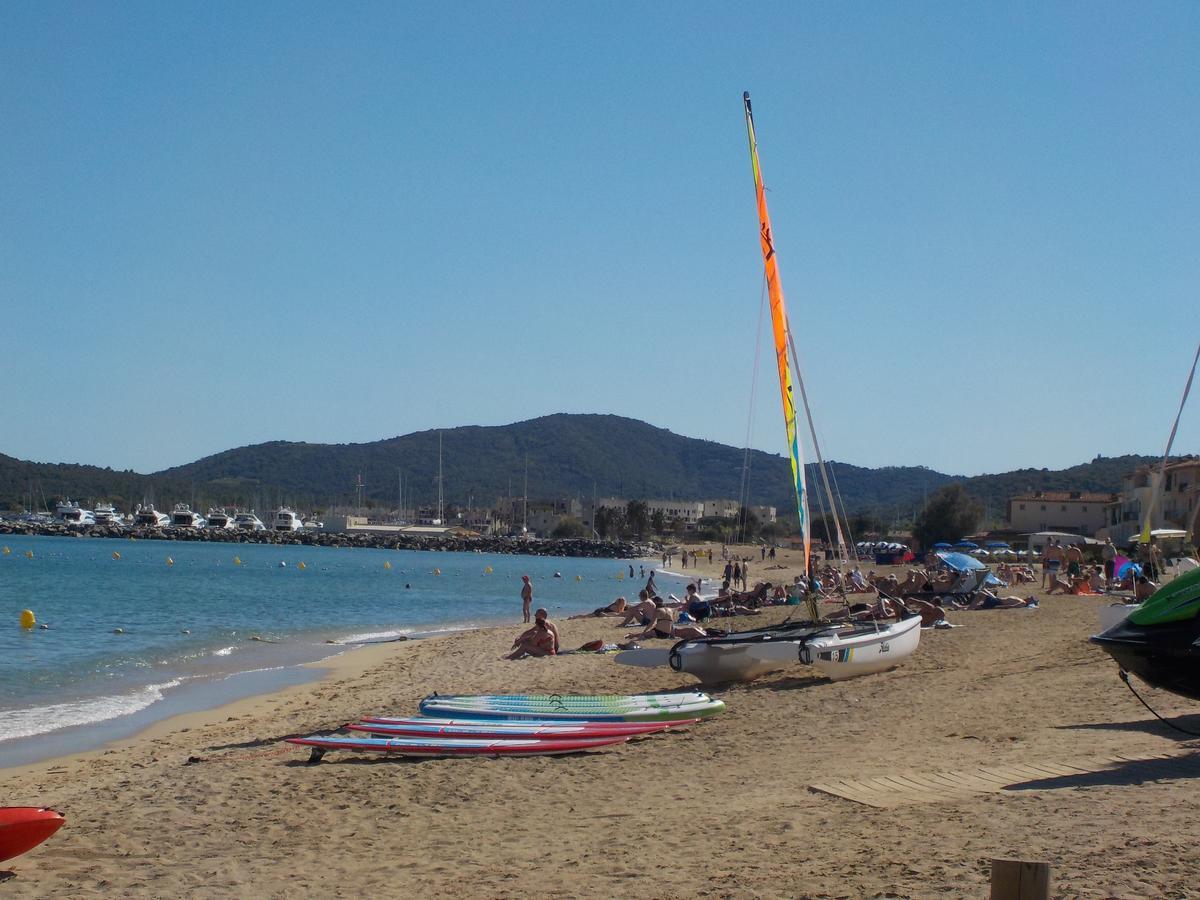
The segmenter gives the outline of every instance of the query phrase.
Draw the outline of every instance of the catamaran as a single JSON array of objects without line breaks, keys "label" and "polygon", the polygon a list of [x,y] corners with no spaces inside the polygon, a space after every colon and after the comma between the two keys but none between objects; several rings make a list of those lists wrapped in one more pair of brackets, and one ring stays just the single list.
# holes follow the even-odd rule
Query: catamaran
[{"label": "catamaran", "polygon": [[[798,622],[752,631],[681,641],[669,650],[664,661],[677,671],[690,673],[707,682],[744,680],[797,663],[810,665],[826,677],[837,680],[891,669],[916,649],[919,641],[921,618],[915,616],[896,623],[835,623],[816,621]],[[776,361],[796,505],[802,538],[803,558],[806,570],[810,569],[811,546],[804,464],[798,430],[795,387],[799,387],[827,494],[829,487],[804,389],[784,299],[758,154],[750,96],[745,92],[743,100],[759,222],[759,234],[768,291]],[[618,655],[617,660],[635,665],[654,665],[664,655],[659,650],[640,650]],[[839,521],[836,541],[843,552],[846,545]],[[837,521],[831,493],[828,501]]]}]

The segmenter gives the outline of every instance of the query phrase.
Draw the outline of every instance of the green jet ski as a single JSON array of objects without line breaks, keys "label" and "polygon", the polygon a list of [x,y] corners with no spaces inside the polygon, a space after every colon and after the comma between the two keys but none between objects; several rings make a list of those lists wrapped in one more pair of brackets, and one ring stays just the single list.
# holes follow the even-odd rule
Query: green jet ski
[{"label": "green jet ski", "polygon": [[1200,569],[1195,569],[1159,589],[1139,608],[1119,623],[1091,638],[1092,642],[1104,648],[1124,671],[1132,673],[1150,685],[1200,701]]}]

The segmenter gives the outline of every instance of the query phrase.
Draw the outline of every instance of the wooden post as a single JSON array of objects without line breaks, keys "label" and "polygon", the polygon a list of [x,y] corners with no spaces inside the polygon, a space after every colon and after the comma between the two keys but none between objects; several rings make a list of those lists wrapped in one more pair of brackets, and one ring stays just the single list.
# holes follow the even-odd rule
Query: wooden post
[{"label": "wooden post", "polygon": [[1050,863],[1007,859],[992,859],[991,864],[991,900],[1050,900]]}]

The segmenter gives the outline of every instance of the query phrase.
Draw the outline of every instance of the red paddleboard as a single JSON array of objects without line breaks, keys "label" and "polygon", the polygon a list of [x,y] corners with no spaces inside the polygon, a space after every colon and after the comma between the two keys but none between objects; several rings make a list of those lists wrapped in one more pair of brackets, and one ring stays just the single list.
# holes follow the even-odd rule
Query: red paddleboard
[{"label": "red paddleboard", "polygon": [[530,737],[548,740],[622,736],[637,737],[695,724],[698,720],[638,723],[583,722],[567,725],[549,722],[495,722],[488,720],[443,720],[420,717],[402,718],[376,717],[364,717],[360,723],[346,724],[345,728],[354,731],[393,735],[458,737],[469,738],[513,738]]},{"label": "red paddleboard", "polygon": [[10,859],[24,853],[40,844],[54,834],[63,824],[65,820],[62,814],[50,809],[33,807],[0,807],[0,862]]},{"label": "red paddleboard", "polygon": [[628,736],[614,736],[598,738],[575,738],[567,740],[545,740],[529,738],[511,739],[491,739],[427,737],[365,738],[342,736],[288,738],[287,742],[314,748],[312,762],[317,762],[326,750],[339,750],[379,752],[391,755],[436,757],[457,756],[510,756],[555,755],[581,752],[622,743],[628,740]]}]

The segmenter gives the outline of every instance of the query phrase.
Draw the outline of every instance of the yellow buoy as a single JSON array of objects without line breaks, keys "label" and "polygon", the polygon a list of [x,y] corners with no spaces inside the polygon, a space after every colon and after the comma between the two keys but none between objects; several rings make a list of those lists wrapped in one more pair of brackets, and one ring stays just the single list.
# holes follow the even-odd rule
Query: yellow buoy
[{"label": "yellow buoy", "polygon": [[27,550],[25,553],[26,558],[32,559],[34,558],[34,554],[32,550]]},{"label": "yellow buoy", "polygon": [[235,556],[233,559],[234,564],[238,566],[242,565],[242,562],[239,556]]},{"label": "yellow buoy", "polygon": [[120,560],[121,556],[119,552],[114,551],[112,554],[112,558],[115,560]]},{"label": "yellow buoy", "polygon": [[33,629],[36,624],[36,618],[32,610],[25,609],[21,612],[19,620],[21,629]]},{"label": "yellow buoy", "polygon": [[616,576],[616,580],[621,581],[623,581],[625,577],[624,572],[620,573]]},{"label": "yellow buoy", "polygon": [[580,582],[583,580],[581,575],[577,575],[575,576],[575,580],[576,582]]},{"label": "yellow buoy", "polygon": [[174,561],[172,557],[167,557],[166,559],[166,563],[169,567],[174,565]]},{"label": "yellow buoy", "polygon": [[434,571],[434,575],[436,576],[440,576],[441,572],[440,568],[435,568]]},{"label": "yellow buoy", "polygon": [[299,570],[304,570],[306,569],[306,565],[302,560],[300,563],[299,561],[298,566],[297,566]]},{"label": "yellow buoy", "polygon": [[11,553],[11,549],[7,546],[2,547],[2,553],[7,556]]},{"label": "yellow buoy", "polygon": [[390,561],[385,561],[384,566],[383,566],[385,570],[389,570],[393,567]]},{"label": "yellow buoy", "polygon": [[493,572],[493,567],[490,565],[485,568],[484,573],[487,574],[492,574]]}]

